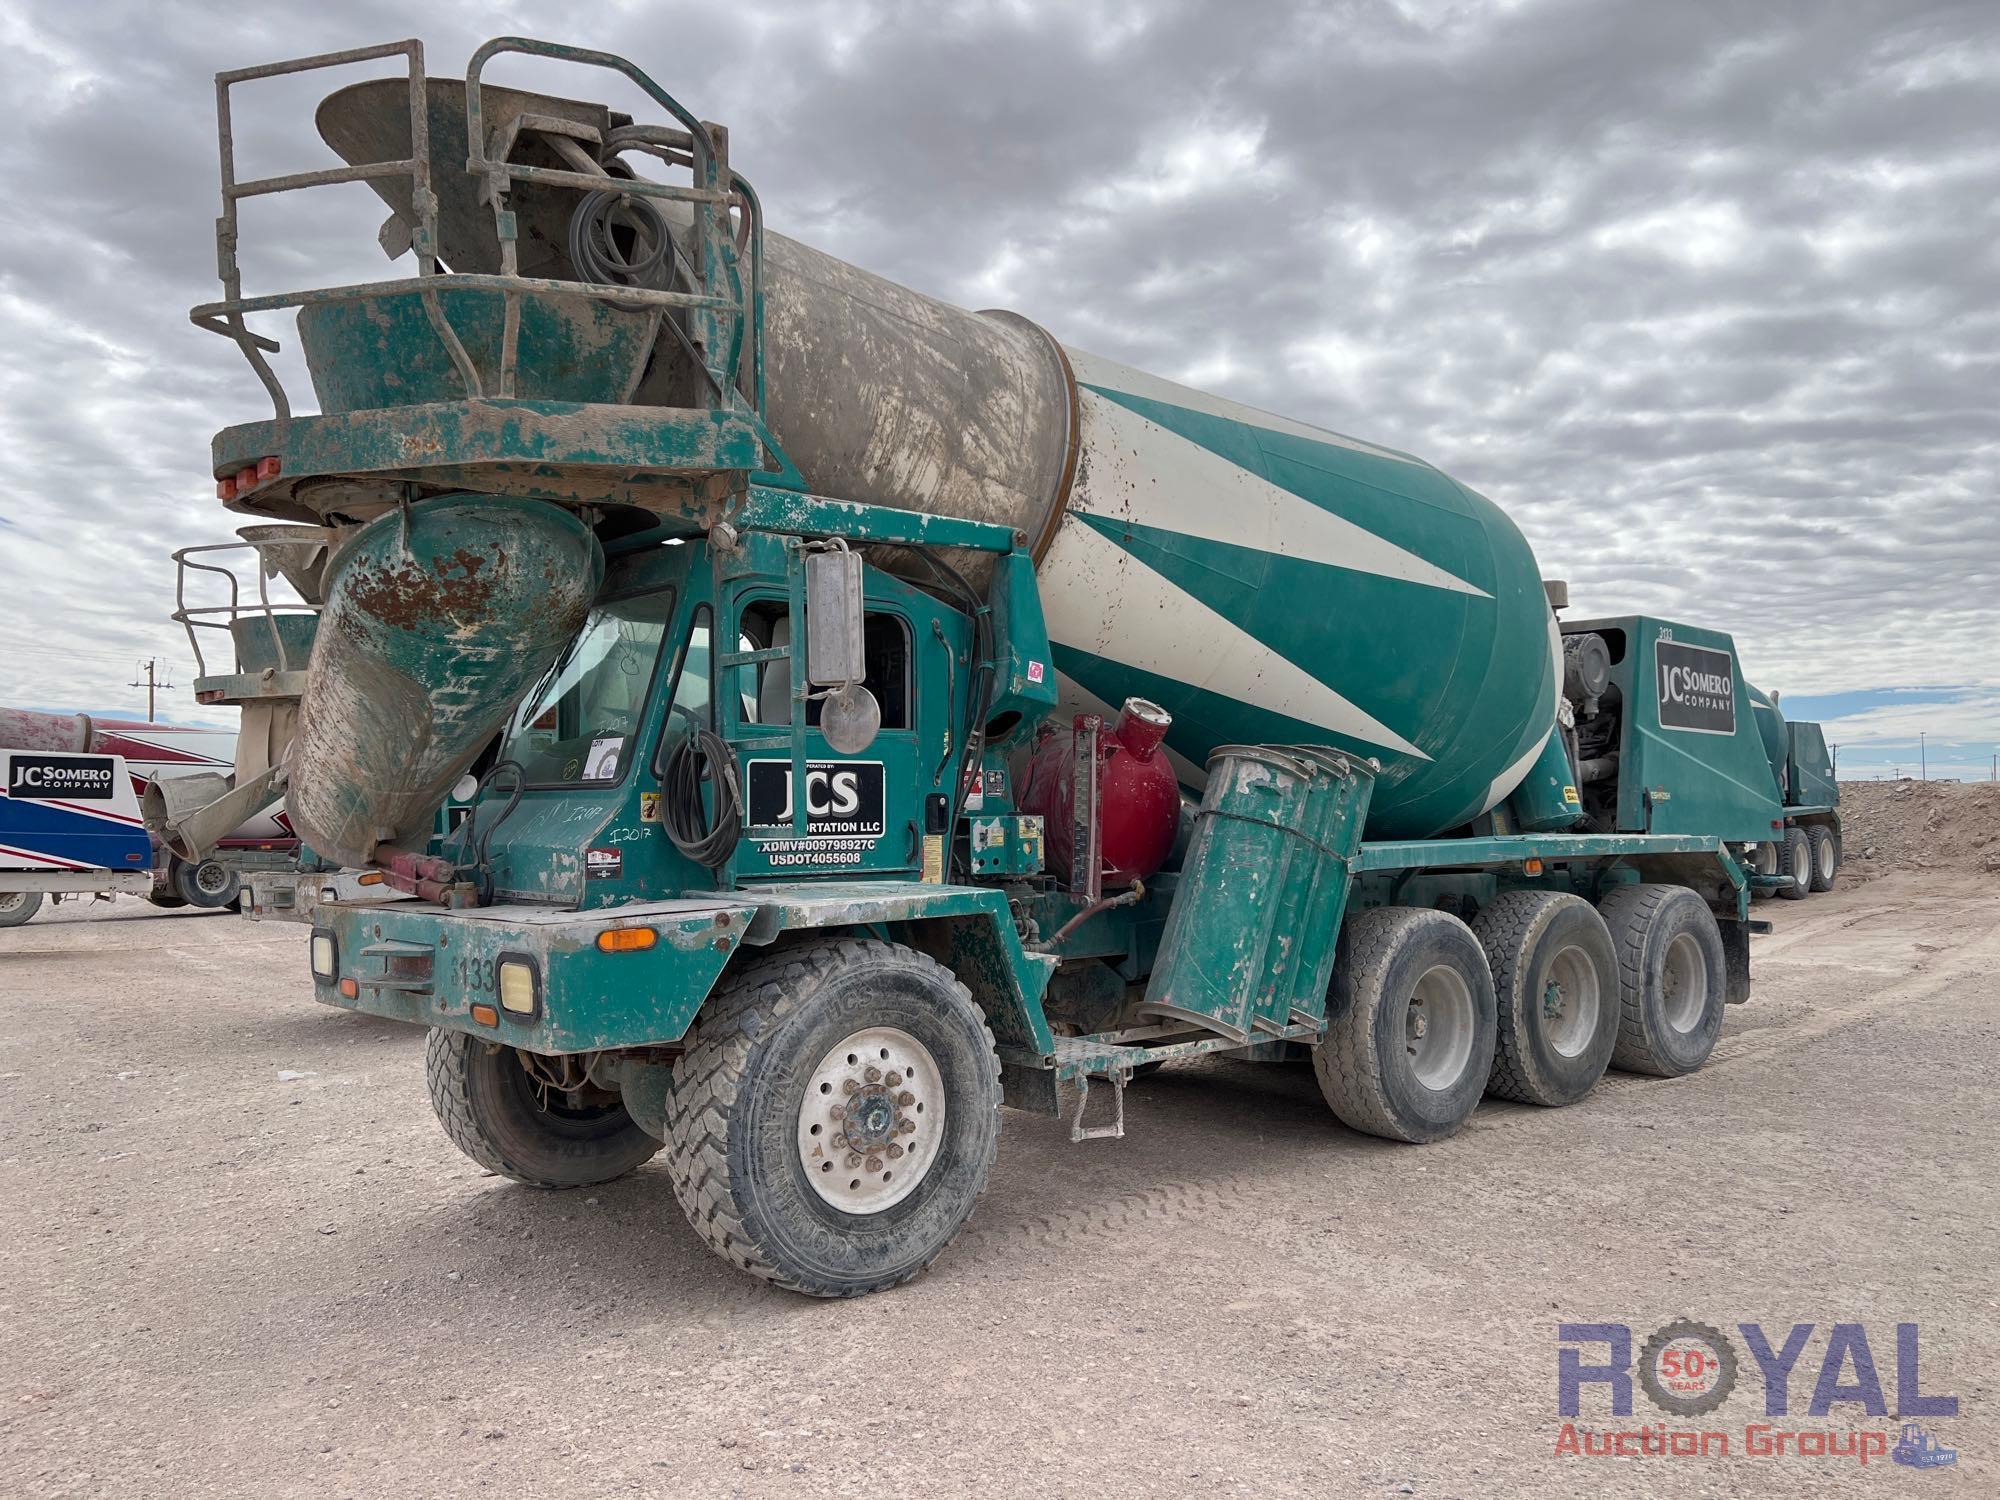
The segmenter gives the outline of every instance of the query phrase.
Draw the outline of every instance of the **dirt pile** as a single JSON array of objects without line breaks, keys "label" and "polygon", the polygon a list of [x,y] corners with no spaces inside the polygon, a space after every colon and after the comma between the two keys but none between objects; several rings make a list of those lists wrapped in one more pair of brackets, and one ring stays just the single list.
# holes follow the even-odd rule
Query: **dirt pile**
[{"label": "dirt pile", "polygon": [[1921,869],[1957,872],[2000,878],[2000,784],[1989,782],[1960,783],[1905,781],[1840,783],[1843,822],[1843,878],[1862,880],[1894,870]]}]

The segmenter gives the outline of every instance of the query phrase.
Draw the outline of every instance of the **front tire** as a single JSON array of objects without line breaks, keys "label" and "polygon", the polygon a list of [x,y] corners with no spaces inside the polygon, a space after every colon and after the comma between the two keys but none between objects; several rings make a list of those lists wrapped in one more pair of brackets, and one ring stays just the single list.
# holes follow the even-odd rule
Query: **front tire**
[{"label": "front tire", "polygon": [[464,1154],[494,1173],[531,1186],[558,1190],[600,1184],[628,1174],[660,1150],[661,1143],[641,1130],[618,1099],[591,1088],[562,1093],[530,1073],[515,1049],[484,1042],[465,1033],[440,1028],[431,1030],[426,1049],[426,1078],[432,1104],[445,1133]]},{"label": "front tire", "polygon": [[1707,1060],[1719,1036],[1727,990],[1727,964],[1719,927],[1704,898],[1688,887],[1641,883],[1621,887],[1602,899],[1598,909],[1612,935],[1619,965],[1621,1020],[1611,1065],[1626,1071],[1663,1077],[1679,1076],[1697,1071]]},{"label": "front tire", "polygon": [[676,1064],[665,1107],[668,1165],[678,1200],[693,1227],[720,1255],[753,1276],[810,1296],[849,1297],[894,1287],[928,1269],[968,1220],[995,1161],[1000,1123],[999,1064],[991,1032],[967,989],[935,961],[908,948],[875,940],[831,939],[785,949],[753,963],[704,1007]]},{"label": "front tire", "polygon": [[22,925],[34,917],[43,903],[43,893],[34,891],[17,891],[13,892],[0,892],[0,929]]},{"label": "front tire", "polygon": [[1312,1057],[1323,1096],[1342,1123],[1365,1133],[1407,1142],[1426,1142],[1449,1136],[1465,1124],[1486,1090],[1496,1043],[1496,1001],[1491,973],[1481,944],[1463,920],[1442,911],[1384,907],[1348,917],[1340,935],[1328,1007],[1328,1026]]},{"label": "front tire", "polygon": [[1811,863],[1810,890],[1814,893],[1824,893],[1833,890],[1838,870],[1838,847],[1832,830],[1824,824],[1813,824],[1806,829]]},{"label": "front tire", "polygon": [[1589,1094],[1609,1064],[1618,1035],[1620,1016],[1618,966],[1610,931],[1591,904],[1568,893],[1521,890],[1499,896],[1471,924],[1488,957],[1498,1003],[1496,1048],[1487,1092],[1499,1098],[1552,1107],[1568,1105]]}]

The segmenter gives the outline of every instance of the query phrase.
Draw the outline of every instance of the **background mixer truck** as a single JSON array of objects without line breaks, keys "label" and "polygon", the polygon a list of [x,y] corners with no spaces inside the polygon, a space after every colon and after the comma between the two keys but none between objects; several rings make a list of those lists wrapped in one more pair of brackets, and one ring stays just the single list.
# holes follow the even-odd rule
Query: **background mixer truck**
[{"label": "background mixer truck", "polygon": [[[951,308],[769,232],[727,139],[622,58],[507,37],[479,49],[462,80],[426,77],[415,41],[223,74],[222,298],[192,318],[240,345],[275,409],[214,439],[217,494],[238,513],[324,529],[321,609],[283,770],[291,819],[320,857],[382,874],[410,899],[383,907],[321,902],[309,942],[320,1001],[429,1027],[429,1092],[451,1139],[498,1173],[551,1188],[608,1180],[657,1155],[694,1228],[738,1267],[798,1291],[839,1296],[895,1285],[929,1265],[968,1217],[995,1156],[1002,1104],[1067,1117],[1074,1138],[1121,1133],[1125,1084],[1176,1057],[1309,1055],[1333,1112],[1359,1131],[1423,1142],[1458,1129],[1484,1094],[1554,1106],[1580,1098],[1608,1065],[1668,1076],[1700,1068],[1748,978],[1748,853],[1784,815],[1729,636],[1639,615],[1563,624],[1523,536],[1497,507],[1419,459],[1180,387],[1063,346],[1023,317]],[[359,179],[392,210],[379,242],[415,275],[310,291],[246,292],[235,257],[242,198]],[[343,164],[248,182],[234,176],[227,111],[241,81],[379,58],[398,72],[328,96],[315,123]],[[487,82],[488,65],[513,53],[614,70],[650,99],[648,118]],[[297,413],[253,318],[290,309],[320,411]],[[473,809],[441,851],[424,847],[445,794],[470,775]]]}]

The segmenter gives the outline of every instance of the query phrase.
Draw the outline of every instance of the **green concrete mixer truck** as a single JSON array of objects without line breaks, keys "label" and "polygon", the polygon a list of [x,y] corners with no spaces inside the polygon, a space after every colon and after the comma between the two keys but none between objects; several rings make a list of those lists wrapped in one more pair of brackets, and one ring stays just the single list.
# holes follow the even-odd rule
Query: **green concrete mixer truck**
[{"label": "green concrete mixer truck", "polygon": [[[408,900],[317,906],[307,960],[320,1002],[428,1027],[428,1087],[450,1139],[493,1172],[550,1189],[610,1180],[657,1156],[694,1229],[740,1269],[805,1294],[862,1294],[918,1275],[965,1224],[995,1159],[1003,1105],[1065,1119],[1073,1139],[1122,1134],[1125,1086],[1164,1062],[1208,1055],[1310,1061],[1333,1114],[1357,1131],[1417,1143],[1458,1130],[1484,1095],[1554,1107],[1582,1098],[1608,1066],[1668,1077],[1699,1069],[1749,982],[1749,854],[1784,817],[1730,636],[1713,627],[1634,616],[1566,622],[1521,533],[1495,505],[1416,457],[1159,380],[1067,346],[1019,315],[956,309],[772,233],[728,140],[624,58],[505,37],[479,49],[462,78],[427,78],[416,41],[222,74],[222,298],[191,316],[241,347],[275,409],[214,438],[217,495],[239,514],[324,529],[321,611],[282,773],[290,814],[316,859],[382,873]],[[238,205],[250,196],[365,180],[391,211],[378,239],[413,275],[331,288],[248,292],[237,265]],[[339,163],[260,180],[235,175],[228,111],[242,81],[376,59],[395,71],[327,96],[315,124]],[[612,71],[650,101],[642,115],[488,81],[493,67]],[[254,319],[290,311],[319,411],[297,413]],[[426,848],[438,807],[454,789],[472,808],[448,841]]]}]

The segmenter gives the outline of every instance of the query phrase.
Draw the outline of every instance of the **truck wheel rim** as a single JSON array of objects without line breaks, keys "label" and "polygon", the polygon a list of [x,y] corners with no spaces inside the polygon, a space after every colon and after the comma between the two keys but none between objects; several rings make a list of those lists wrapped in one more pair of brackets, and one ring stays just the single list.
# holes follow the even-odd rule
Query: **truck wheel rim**
[{"label": "truck wheel rim", "polygon": [[1668,1025],[1678,1033],[1692,1032],[1698,1025],[1706,1007],[1708,976],[1700,945],[1691,934],[1681,933],[1669,943],[1662,969],[1662,994],[1664,1015]]},{"label": "truck wheel rim", "polygon": [[1809,883],[1811,871],[1811,857],[1809,847],[1802,844],[1795,844],[1790,862],[1793,881],[1802,887]]},{"label": "truck wheel rim", "polygon": [[26,902],[26,892],[21,892],[0,893],[0,914],[10,913],[20,908]]},{"label": "truck wheel rim", "polygon": [[1474,1005],[1468,984],[1454,968],[1440,964],[1426,971],[1417,981],[1406,1010],[1405,1037],[1407,1055],[1418,1082],[1433,1090],[1446,1090],[1462,1076],[1471,1053],[1476,1026]]},{"label": "truck wheel rim", "polygon": [[894,1027],[870,1027],[851,1034],[828,1052],[808,1080],[799,1113],[797,1141],[805,1176],[821,1199],[848,1214],[880,1214],[915,1191],[934,1164],[943,1140],[946,1106],[942,1073],[928,1048],[909,1033]]},{"label": "truck wheel rim", "polygon": [[1542,998],[1544,1034],[1552,1050],[1569,1059],[1580,1055],[1587,1049],[1598,1028],[1601,1003],[1601,987],[1597,968],[1583,948],[1569,945],[1558,952],[1551,963]]},{"label": "truck wheel rim", "polygon": [[229,871],[218,863],[206,862],[196,867],[194,874],[194,884],[205,895],[216,895],[227,889],[229,882]]},{"label": "truck wheel rim", "polygon": [[1821,841],[1818,858],[1821,881],[1831,881],[1835,872],[1835,864],[1833,843],[1830,838]]}]

